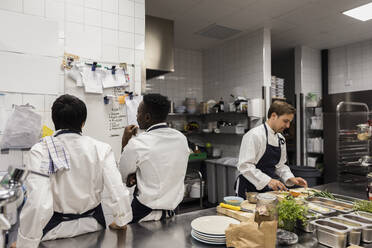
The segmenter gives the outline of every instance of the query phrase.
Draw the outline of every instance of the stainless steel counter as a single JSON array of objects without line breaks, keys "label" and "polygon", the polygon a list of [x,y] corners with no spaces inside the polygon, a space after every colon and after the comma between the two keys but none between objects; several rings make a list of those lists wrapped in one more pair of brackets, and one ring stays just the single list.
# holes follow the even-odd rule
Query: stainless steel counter
[{"label": "stainless steel counter", "polygon": [[[74,238],[43,242],[39,247],[46,247],[71,248],[75,247],[84,248],[92,248],[96,247],[111,248],[121,247],[130,248],[159,248],[170,247],[174,248],[193,247],[217,247],[201,243],[193,239],[190,234],[191,230],[190,222],[197,217],[217,214],[214,207],[209,209],[201,210],[175,216],[174,218],[163,221],[141,223],[128,225],[127,231],[114,231],[109,229],[99,232],[84,235]],[[318,186],[319,189],[326,189],[331,192],[354,197],[365,198],[364,185],[355,185],[332,183],[326,185]],[[299,237],[299,243],[290,247],[294,248],[311,247],[325,247],[319,245],[314,235],[305,233],[298,233]],[[372,245],[362,245],[365,247],[372,247]]]}]

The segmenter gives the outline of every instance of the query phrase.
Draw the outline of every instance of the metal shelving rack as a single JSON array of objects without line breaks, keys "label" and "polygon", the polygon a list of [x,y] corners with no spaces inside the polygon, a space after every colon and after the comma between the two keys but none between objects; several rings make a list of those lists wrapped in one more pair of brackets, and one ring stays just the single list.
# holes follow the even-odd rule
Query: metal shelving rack
[{"label": "metal shelving rack", "polygon": [[[338,171],[338,182],[360,182],[360,180],[365,180],[369,168],[360,166],[359,159],[363,156],[370,155],[370,148],[369,139],[365,141],[361,141],[356,138],[358,133],[356,128],[358,124],[367,123],[369,116],[369,109],[367,104],[358,102],[341,102],[337,105],[336,112],[336,152]],[[355,111],[355,107],[360,110]]]}]

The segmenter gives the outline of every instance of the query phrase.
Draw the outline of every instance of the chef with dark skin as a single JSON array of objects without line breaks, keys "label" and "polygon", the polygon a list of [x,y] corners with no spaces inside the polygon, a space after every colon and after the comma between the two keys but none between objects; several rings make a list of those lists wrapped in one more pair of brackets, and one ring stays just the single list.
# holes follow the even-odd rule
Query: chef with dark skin
[{"label": "chef with dark skin", "polygon": [[235,187],[237,195],[245,199],[246,197],[246,192],[265,192],[275,190],[287,190],[287,186],[297,185],[307,187],[307,182],[303,178],[294,176],[286,164],[287,157],[285,139],[281,133],[290,126],[295,114],[295,108],[286,102],[280,101],[274,101],[270,107],[268,113],[268,120],[263,124],[252,129],[243,136],[240,150],[238,168],[240,174],[237,179]]}]

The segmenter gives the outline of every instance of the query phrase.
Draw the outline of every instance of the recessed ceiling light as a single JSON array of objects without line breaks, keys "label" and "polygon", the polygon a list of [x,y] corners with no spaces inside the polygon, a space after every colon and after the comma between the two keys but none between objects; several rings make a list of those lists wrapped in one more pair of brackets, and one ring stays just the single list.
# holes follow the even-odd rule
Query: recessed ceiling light
[{"label": "recessed ceiling light", "polygon": [[356,19],[363,21],[366,21],[372,19],[372,2],[352,9],[342,13]]}]

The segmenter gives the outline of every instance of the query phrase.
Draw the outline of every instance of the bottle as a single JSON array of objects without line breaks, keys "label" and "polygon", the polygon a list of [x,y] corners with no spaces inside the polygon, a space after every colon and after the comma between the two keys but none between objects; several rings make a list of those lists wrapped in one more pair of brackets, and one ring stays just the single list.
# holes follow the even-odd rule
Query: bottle
[{"label": "bottle", "polygon": [[219,109],[220,111],[218,112],[224,112],[224,102],[222,96],[219,102]]}]

